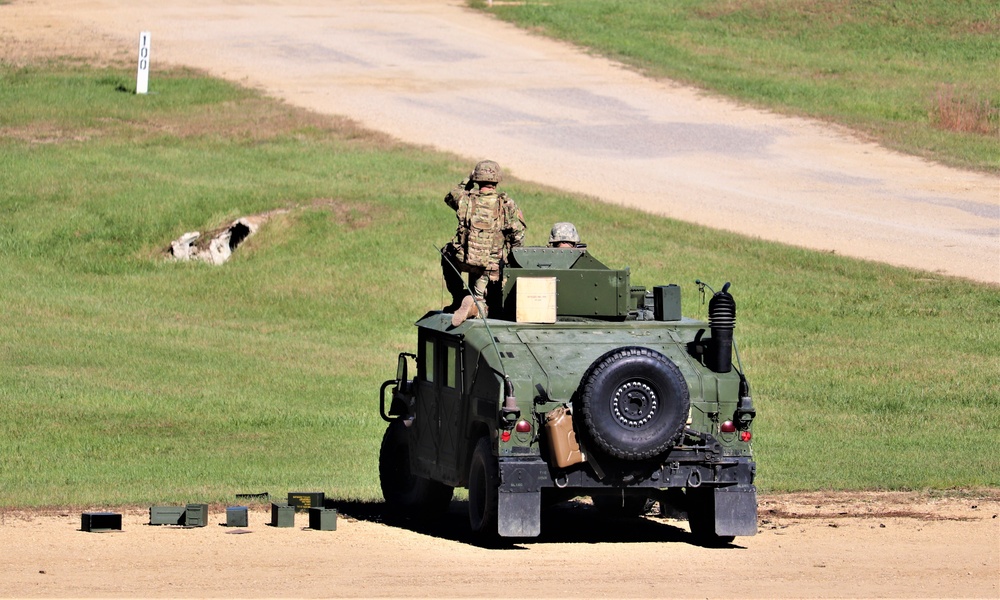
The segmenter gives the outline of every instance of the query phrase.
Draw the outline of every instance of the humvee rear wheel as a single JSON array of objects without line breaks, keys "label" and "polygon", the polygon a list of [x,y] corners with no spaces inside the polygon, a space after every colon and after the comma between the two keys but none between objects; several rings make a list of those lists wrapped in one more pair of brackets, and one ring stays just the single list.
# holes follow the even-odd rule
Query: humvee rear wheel
[{"label": "humvee rear wheel", "polygon": [[390,510],[408,516],[420,515],[432,517],[441,515],[446,512],[453,494],[453,487],[415,475],[411,472],[409,449],[406,437],[406,428],[402,421],[396,420],[387,427],[380,447],[379,466],[380,484],[386,503]]},{"label": "humvee rear wheel", "polygon": [[493,455],[490,438],[483,436],[477,443],[472,456],[468,481],[469,511],[470,526],[474,533],[487,535],[496,535],[498,531],[498,503],[499,469],[497,458]]},{"label": "humvee rear wheel", "polygon": [[688,416],[690,400],[687,384],[678,367],[665,356],[651,349],[636,347],[622,347],[606,354],[595,362],[585,377],[580,398],[580,405],[587,431],[597,446],[613,457],[628,460],[643,460],[659,455],[674,445],[682,432]]}]

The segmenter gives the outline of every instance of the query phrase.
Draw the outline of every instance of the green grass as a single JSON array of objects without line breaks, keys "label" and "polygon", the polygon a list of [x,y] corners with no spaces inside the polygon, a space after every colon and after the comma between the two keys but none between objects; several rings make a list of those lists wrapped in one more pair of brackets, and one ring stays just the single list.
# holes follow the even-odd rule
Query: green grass
[{"label": "green grass", "polygon": [[[1000,10],[993,0],[895,2],[884,0],[528,0],[494,5],[489,12],[526,28],[570,41],[633,66],[654,76],[671,78],[756,105],[843,124],[890,147],[957,166],[1000,173]],[[470,5],[485,9],[483,0],[470,0]]]},{"label": "green grass", "polygon": [[[153,96],[127,94],[128,71],[90,70],[73,64],[18,68],[0,66],[0,470],[0,507],[232,500],[234,493],[315,489],[343,499],[379,499],[376,460],[383,425],[377,413],[377,387],[394,373],[396,353],[414,349],[414,319],[446,302],[435,250],[453,234],[454,218],[442,195],[470,169],[469,161],[397,144],[340,120],[308,114],[225,83],[182,70],[158,75]],[[705,317],[692,281],[698,277],[718,286],[730,278],[739,308],[738,340],[760,413],[754,435],[763,490],[882,488],[901,489],[1000,486],[1000,388],[1000,297],[996,287],[797,249],[658,218],[513,180],[503,185],[527,214],[529,244],[544,244],[551,223],[572,217],[596,256],[611,266],[630,265],[636,285],[683,284],[685,315]],[[293,209],[273,219],[224,266],[171,262],[162,253],[169,242],[187,231],[213,229],[234,218],[277,208]]]}]

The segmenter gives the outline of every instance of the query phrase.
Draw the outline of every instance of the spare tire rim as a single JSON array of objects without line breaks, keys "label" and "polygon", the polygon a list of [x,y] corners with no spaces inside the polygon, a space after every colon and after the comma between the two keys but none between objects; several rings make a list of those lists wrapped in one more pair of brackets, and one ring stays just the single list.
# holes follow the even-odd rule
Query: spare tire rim
[{"label": "spare tire rim", "polygon": [[659,403],[655,390],[645,382],[638,380],[632,380],[624,383],[618,387],[612,400],[612,410],[619,423],[628,428],[639,428],[649,423],[658,411]]}]

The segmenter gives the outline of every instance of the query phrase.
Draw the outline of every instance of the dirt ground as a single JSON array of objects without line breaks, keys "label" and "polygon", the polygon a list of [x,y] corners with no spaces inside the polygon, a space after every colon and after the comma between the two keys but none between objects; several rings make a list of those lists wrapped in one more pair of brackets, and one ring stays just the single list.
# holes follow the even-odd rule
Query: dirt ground
[{"label": "dirt ground", "polygon": [[[129,61],[141,29],[153,32],[153,92],[156,64],[186,64],[244,83],[316,111],[344,115],[396,137],[472,157],[494,157],[522,177],[660,214],[810,247],[1000,284],[1000,178],[945,168],[895,154],[815,123],[752,111],[664,82],[649,82],[613,64],[490,21],[446,0],[307,0],[297,1],[179,0],[152,7],[123,0],[17,0],[0,6],[0,58],[16,64],[48,56],[74,56],[94,62]],[[88,507],[124,513],[123,531],[99,534],[80,532],[81,511],[0,511],[0,597],[517,597],[1000,598],[1000,490],[944,494],[880,493],[768,495],[760,498],[759,534],[718,550],[692,545],[684,522],[657,517],[608,521],[585,503],[559,507],[545,515],[540,539],[484,546],[469,537],[461,501],[443,523],[385,523],[378,504],[341,504],[337,532],[308,531],[303,514],[292,528],[268,528],[268,506],[254,505],[247,529],[221,528],[223,506],[213,507],[210,526],[193,529],[148,526],[144,508]],[[492,68],[505,86],[483,95],[475,84]]]},{"label": "dirt ground", "polygon": [[208,527],[198,528],[148,526],[148,509],[124,510],[122,531],[99,533],[80,532],[82,510],[0,513],[0,597],[385,597],[416,598],[526,596],[530,597],[867,598],[1000,598],[1000,491],[943,495],[903,493],[821,493],[765,496],[760,501],[759,535],[739,538],[727,548],[704,548],[691,543],[685,522],[657,517],[607,520],[586,503],[559,505],[543,515],[542,537],[484,546],[469,536],[464,502],[455,501],[443,523],[385,523],[378,504],[338,504],[337,531],[308,530],[308,515],[298,514],[293,528],[271,528],[268,505],[254,505],[247,528],[225,528],[224,506],[211,507]]}]

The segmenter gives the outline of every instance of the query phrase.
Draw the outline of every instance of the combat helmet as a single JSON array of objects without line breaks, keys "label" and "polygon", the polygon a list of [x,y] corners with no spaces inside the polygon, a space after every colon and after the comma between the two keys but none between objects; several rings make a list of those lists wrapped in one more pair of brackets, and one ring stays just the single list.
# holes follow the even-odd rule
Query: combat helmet
[{"label": "combat helmet", "polygon": [[502,178],[501,168],[497,162],[490,160],[484,160],[476,164],[471,179],[475,182],[501,183]]},{"label": "combat helmet", "polygon": [[552,227],[549,240],[550,246],[563,242],[570,242],[577,246],[580,242],[580,237],[574,224],[569,222],[558,222]]}]

